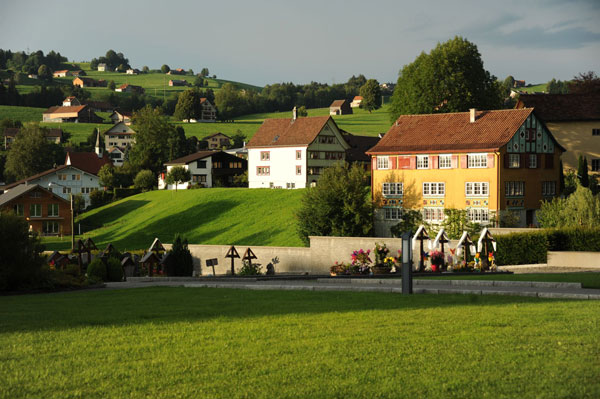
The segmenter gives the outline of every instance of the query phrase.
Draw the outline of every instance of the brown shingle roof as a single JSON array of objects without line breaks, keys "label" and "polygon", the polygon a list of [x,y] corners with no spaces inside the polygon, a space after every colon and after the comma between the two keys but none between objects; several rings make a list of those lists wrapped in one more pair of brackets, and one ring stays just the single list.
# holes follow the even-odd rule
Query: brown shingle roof
[{"label": "brown shingle roof", "polygon": [[334,100],[330,106],[330,108],[335,107],[340,107],[344,104],[346,100]]},{"label": "brown shingle roof", "polygon": [[110,164],[112,163],[110,159],[106,153],[104,153],[102,158],[99,158],[97,154],[93,152],[67,152],[65,163],[66,164],[68,159],[70,161],[70,165],[89,173],[94,175],[98,175],[100,168],[106,164]]},{"label": "brown shingle roof", "polygon": [[77,113],[87,107],[86,105],[81,105],[79,106],[57,106],[48,108],[44,113],[44,114],[57,113]]},{"label": "brown shingle roof", "polygon": [[359,161],[362,162],[370,162],[370,157],[366,153],[369,149],[376,145],[380,139],[376,136],[365,136],[353,135],[347,132],[343,131],[342,133],[344,138],[350,147],[346,152],[346,160],[349,162]]},{"label": "brown shingle roof", "polygon": [[531,108],[488,111],[477,111],[475,123],[470,123],[470,112],[417,115],[402,115],[379,142],[379,143],[369,150],[368,154],[385,153],[413,153],[434,151],[439,152],[449,152],[497,150],[508,142],[533,111]]},{"label": "brown shingle roof", "polygon": [[534,108],[536,115],[546,122],[563,121],[600,120],[600,94],[544,94],[530,95],[522,94],[519,98],[516,108]]},{"label": "brown shingle roof", "polygon": [[322,116],[318,117],[305,117],[297,118],[295,121],[290,118],[280,119],[266,119],[258,130],[247,144],[247,148],[258,147],[284,146],[301,145],[308,145],[313,142],[316,137],[330,118],[330,116]]},{"label": "brown shingle roof", "polygon": [[187,164],[194,161],[202,159],[220,152],[221,151],[200,151],[177,159],[176,159],[169,162],[165,163],[165,165],[180,165]]},{"label": "brown shingle roof", "polygon": [[55,168],[44,171],[35,175],[33,175],[10,184],[3,187],[0,189],[7,190],[8,190],[21,184],[35,180],[39,178],[47,175],[61,170],[70,167],[67,165],[62,165]]}]

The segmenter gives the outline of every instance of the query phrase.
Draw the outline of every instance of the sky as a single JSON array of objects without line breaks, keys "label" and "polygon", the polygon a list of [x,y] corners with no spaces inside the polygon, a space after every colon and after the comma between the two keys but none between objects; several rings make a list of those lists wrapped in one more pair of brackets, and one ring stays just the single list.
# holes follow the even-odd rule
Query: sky
[{"label": "sky", "polygon": [[193,69],[197,74],[204,67],[217,77],[261,86],[280,82],[308,83],[312,81],[327,83],[344,83],[353,75],[363,74],[380,82],[395,82],[402,67],[411,62],[423,51],[428,52],[437,45],[459,35],[477,45],[486,69],[501,80],[510,75],[530,83],[544,83],[553,78],[567,80],[582,72],[593,71],[600,74],[600,0],[458,0],[454,1],[348,0],[295,1],[279,0],[202,0],[154,1],[122,0],[80,1],[2,0],[0,15],[0,48],[16,51],[56,50],[73,61],[86,61],[102,56],[110,49],[123,53],[133,67],[157,69],[165,63],[172,68]]}]

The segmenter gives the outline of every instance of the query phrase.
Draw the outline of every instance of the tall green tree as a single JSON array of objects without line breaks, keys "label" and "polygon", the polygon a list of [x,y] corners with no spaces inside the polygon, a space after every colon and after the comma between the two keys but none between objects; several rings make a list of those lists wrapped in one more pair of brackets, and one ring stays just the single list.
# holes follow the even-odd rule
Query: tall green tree
[{"label": "tall green tree", "polygon": [[305,244],[309,243],[308,237],[312,235],[319,236],[370,236],[373,226],[373,205],[371,200],[368,176],[364,169],[355,164],[350,166],[346,163],[339,163],[331,167],[325,169],[316,186],[306,190],[301,201],[301,207],[297,214],[297,222],[299,236]]},{"label": "tall green tree", "polygon": [[482,59],[476,45],[458,36],[442,44],[438,44],[429,54],[423,52],[410,64],[404,66],[400,72],[394,92],[390,109],[390,118],[393,123],[399,115],[412,114],[456,112],[465,112],[470,108],[487,109],[500,109],[503,103],[503,97],[500,83],[484,68]]},{"label": "tall green tree", "polygon": [[587,159],[581,155],[580,155],[578,159],[578,165],[577,176],[581,185],[584,187],[589,187],[589,177],[588,170]]},{"label": "tall green tree", "polygon": [[374,110],[381,108],[381,89],[378,81],[374,79],[369,79],[360,89],[360,94],[363,98],[361,102],[361,108],[365,109],[370,113]]},{"label": "tall green tree", "polygon": [[574,193],[566,198],[555,198],[551,201],[542,201],[541,208],[536,215],[540,226],[545,228],[566,227],[576,227],[580,226],[589,227],[597,227],[600,223],[600,198],[592,193],[590,189],[583,186],[577,182],[577,187]]},{"label": "tall green tree", "polygon": [[161,67],[161,72],[164,74],[168,73],[170,71],[170,67],[168,65],[164,64]]},{"label": "tall green tree", "polygon": [[232,83],[225,83],[222,87],[215,95],[215,103],[218,110],[218,115],[221,120],[230,120],[235,116],[243,114],[246,109],[246,102],[238,89]]},{"label": "tall green tree", "polygon": [[188,181],[191,179],[190,171],[182,166],[174,166],[168,173],[166,177],[166,183],[170,185],[174,183],[177,192],[178,185]]},{"label": "tall green tree", "polygon": [[179,120],[183,120],[198,119],[201,115],[201,111],[200,96],[198,91],[193,89],[189,89],[179,94],[177,103],[175,109],[174,115],[175,119]]},{"label": "tall green tree", "polygon": [[134,114],[133,119],[133,128],[136,132],[136,143],[129,152],[129,161],[136,167],[140,169],[148,169],[157,175],[163,168],[164,163],[181,156],[178,149],[173,150],[172,142],[177,140],[179,134],[174,126],[163,116],[158,108],[154,109],[150,106],[146,106]]},{"label": "tall green tree", "polygon": [[45,81],[51,81],[53,76],[52,73],[48,67],[44,64],[43,64],[38,68],[37,75],[38,73],[38,78]]},{"label": "tall green tree", "polygon": [[134,183],[135,187],[143,191],[150,191],[155,187],[156,183],[156,176],[149,170],[142,170],[135,175]]},{"label": "tall green tree", "polygon": [[553,78],[547,83],[546,88],[546,92],[549,94],[565,94],[569,93],[568,85],[567,82],[563,81],[557,80]]},{"label": "tall green tree", "polygon": [[48,142],[45,136],[45,129],[34,123],[26,125],[22,128],[11,146],[7,156],[5,170],[5,177],[10,181],[20,180],[52,168],[55,165],[60,165],[64,163],[65,155],[64,148],[58,144]]}]

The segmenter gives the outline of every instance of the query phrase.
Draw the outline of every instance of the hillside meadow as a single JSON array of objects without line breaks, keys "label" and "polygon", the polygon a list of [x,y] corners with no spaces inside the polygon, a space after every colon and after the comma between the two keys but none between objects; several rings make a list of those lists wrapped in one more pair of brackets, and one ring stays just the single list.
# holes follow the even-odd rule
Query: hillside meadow
[{"label": "hillside meadow", "polygon": [[[76,224],[82,224],[86,237],[91,237],[99,247],[112,243],[120,250],[130,250],[148,248],[156,236],[164,242],[171,242],[175,234],[179,233],[188,240],[190,244],[215,244],[283,246],[302,246],[295,227],[296,222],[295,213],[299,207],[304,190],[283,190],[232,188],[210,188],[208,189],[182,190],[177,191],[169,190],[153,191],[132,196],[87,212],[76,219]],[[61,238],[43,238],[48,250],[70,249],[70,237]]]}]

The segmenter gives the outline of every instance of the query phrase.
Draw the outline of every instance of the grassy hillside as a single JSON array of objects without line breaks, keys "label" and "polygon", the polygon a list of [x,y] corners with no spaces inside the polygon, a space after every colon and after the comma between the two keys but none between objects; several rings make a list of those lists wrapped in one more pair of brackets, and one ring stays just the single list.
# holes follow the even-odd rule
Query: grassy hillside
[{"label": "grassy hillside", "polygon": [[[171,242],[176,233],[181,233],[192,244],[224,244],[247,245],[302,246],[296,232],[294,212],[298,209],[303,190],[287,190],[224,188],[171,191],[161,190],[136,195],[91,211],[83,215],[76,221],[86,227],[90,226],[99,227],[84,236],[92,238],[100,248],[111,242],[120,250],[148,248],[155,236],[164,242]],[[44,239],[48,249],[70,249],[70,242],[67,237],[62,239]]]},{"label": "grassy hillside", "polygon": [[7,118],[19,120],[23,122],[38,122],[42,120],[42,114],[45,110],[45,108],[24,107],[14,106],[0,105],[0,120]]},{"label": "grassy hillside", "polygon": [[538,84],[519,88],[516,90],[523,91],[529,93],[541,92],[545,92],[547,84],[543,83],[544,84]]}]

